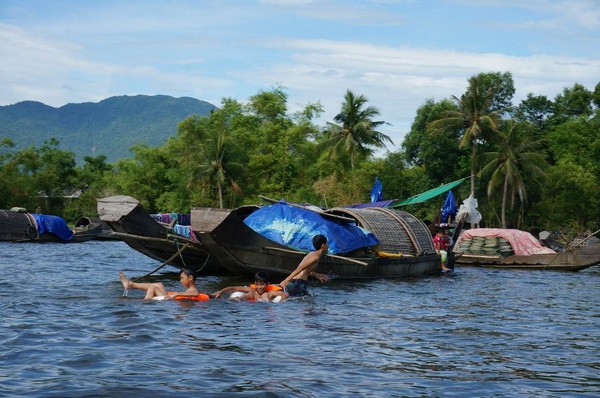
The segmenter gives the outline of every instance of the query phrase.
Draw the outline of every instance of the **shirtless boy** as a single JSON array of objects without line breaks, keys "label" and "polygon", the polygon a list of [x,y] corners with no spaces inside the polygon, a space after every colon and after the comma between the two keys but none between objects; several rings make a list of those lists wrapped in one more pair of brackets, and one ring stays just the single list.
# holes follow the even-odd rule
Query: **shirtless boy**
[{"label": "shirtless boy", "polygon": [[275,290],[267,291],[267,287],[269,284],[269,280],[267,276],[264,272],[259,272],[255,274],[254,282],[254,286],[232,286],[226,287],[213,294],[215,298],[221,297],[223,293],[240,292],[244,293],[244,295],[238,298],[239,300],[258,301],[283,301],[288,298],[288,293],[280,290]]},{"label": "shirtless boy", "polygon": [[328,253],[328,245],[327,238],[323,235],[319,234],[314,236],[312,241],[315,250],[308,253],[303,259],[295,270],[285,279],[281,283],[281,285],[290,296],[301,296],[308,295],[307,285],[307,281],[310,275],[322,282],[329,281],[327,275],[321,274],[314,271],[317,267],[322,256]]},{"label": "shirtless boy", "polygon": [[197,296],[199,293],[196,287],[196,276],[194,272],[188,269],[182,269],[180,276],[180,282],[184,288],[186,288],[185,292],[177,292],[169,294],[163,284],[159,282],[153,283],[140,283],[134,282],[126,278],[123,272],[119,272],[119,277],[125,290],[132,289],[137,289],[147,291],[144,299],[149,300],[155,298],[171,299],[177,296]]}]

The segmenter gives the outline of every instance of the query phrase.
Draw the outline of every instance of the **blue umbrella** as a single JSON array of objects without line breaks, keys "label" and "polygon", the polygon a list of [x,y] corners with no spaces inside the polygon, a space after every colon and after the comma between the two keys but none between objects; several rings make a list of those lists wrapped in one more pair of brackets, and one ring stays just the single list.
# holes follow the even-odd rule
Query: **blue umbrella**
[{"label": "blue umbrella", "polygon": [[371,190],[370,196],[371,198],[371,203],[378,202],[383,200],[382,184],[378,177],[375,177],[375,182]]},{"label": "blue umbrella", "polygon": [[442,223],[448,223],[449,221],[449,217],[451,216],[455,216],[457,212],[457,208],[455,203],[455,199],[453,194],[451,190],[449,190],[447,195],[445,201],[441,210],[442,218]]}]

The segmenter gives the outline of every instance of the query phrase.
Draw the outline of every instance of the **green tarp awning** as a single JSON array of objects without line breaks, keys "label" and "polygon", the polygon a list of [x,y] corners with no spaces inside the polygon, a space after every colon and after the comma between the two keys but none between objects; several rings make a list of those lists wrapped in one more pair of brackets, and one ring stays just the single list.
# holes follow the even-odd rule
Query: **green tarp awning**
[{"label": "green tarp awning", "polygon": [[432,189],[404,200],[389,207],[392,208],[399,207],[408,205],[413,204],[421,203],[440,195],[448,191],[457,186],[464,181],[467,177],[448,183]]}]

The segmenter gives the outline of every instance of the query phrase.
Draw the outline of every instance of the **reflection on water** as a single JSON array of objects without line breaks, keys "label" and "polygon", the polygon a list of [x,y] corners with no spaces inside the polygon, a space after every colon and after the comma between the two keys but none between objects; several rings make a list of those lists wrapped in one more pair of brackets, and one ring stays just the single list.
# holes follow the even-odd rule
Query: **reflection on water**
[{"label": "reflection on water", "polygon": [[[172,301],[146,302],[141,291],[131,291],[125,298],[117,272],[133,276],[145,274],[157,264],[119,242],[89,242],[77,245],[0,243],[0,313],[2,317],[0,361],[0,396],[142,396],[149,397],[188,396],[348,397],[497,396],[599,396],[600,390],[600,312],[599,307],[600,267],[576,273],[496,270],[462,268],[449,275],[428,278],[347,282],[335,280],[325,285],[313,285],[313,297],[276,304],[214,300],[207,302]],[[246,282],[240,278],[204,277],[197,282],[200,290],[215,291],[226,285]],[[172,290],[180,289],[177,274],[174,269],[154,277]]]}]

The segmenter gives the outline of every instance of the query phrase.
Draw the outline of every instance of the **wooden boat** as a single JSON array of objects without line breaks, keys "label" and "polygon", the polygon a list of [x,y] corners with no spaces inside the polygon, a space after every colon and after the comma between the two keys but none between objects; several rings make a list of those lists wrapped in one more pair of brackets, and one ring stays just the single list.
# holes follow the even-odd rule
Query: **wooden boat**
[{"label": "wooden boat", "polygon": [[[109,225],[113,232],[113,236],[118,237],[132,248],[164,264],[168,264],[178,268],[189,268],[194,270],[200,275],[220,275],[229,274],[226,268],[222,267],[213,255],[212,257],[202,243],[192,237],[183,236],[174,232],[175,225],[166,225],[155,220],[145,210],[138,200],[129,196],[118,195],[99,199],[97,201],[97,211],[101,220]],[[220,211],[213,211],[212,214],[218,214]]]},{"label": "wooden boat", "polygon": [[[349,209],[337,208],[326,211],[315,212],[297,205],[298,213],[284,222],[304,223],[311,214],[318,217],[318,225],[323,225],[328,222],[357,225],[370,231],[379,239],[380,244],[374,246],[357,249],[346,253],[328,254],[322,258],[317,269],[318,272],[345,279],[372,278],[389,278],[431,275],[442,272],[440,258],[435,252],[430,233],[424,223],[408,213],[384,208],[370,209]],[[231,211],[218,225],[207,229],[206,209],[192,209],[191,214],[192,227],[198,239],[220,263],[234,274],[249,275],[259,271],[265,271],[274,280],[283,279],[296,268],[309,249],[301,249],[277,242],[262,235],[245,223],[250,216],[259,210],[259,206],[245,206]],[[337,237],[328,235],[331,249],[331,242]]]},{"label": "wooden boat", "polygon": [[74,230],[76,231],[80,230],[93,229],[99,231],[97,235],[94,239],[97,240],[120,240],[117,236],[113,235],[113,232],[109,225],[103,221],[98,217],[93,217],[83,216],[76,220]]},{"label": "wooden boat", "polygon": [[79,243],[94,239],[103,233],[101,224],[91,222],[85,225],[76,226],[74,229],[70,229],[62,218],[58,216],[29,213],[24,208],[14,208],[10,210],[0,210],[0,241],[25,242],[35,242],[42,243],[46,242],[69,243]]},{"label": "wooden boat", "polygon": [[576,271],[600,264],[600,239],[592,237],[582,242],[568,246],[562,251],[555,251],[541,245],[537,239],[527,232],[511,229],[478,228],[464,231],[454,246],[454,251],[461,254],[454,262],[459,266],[472,266],[496,268],[548,270]]}]

